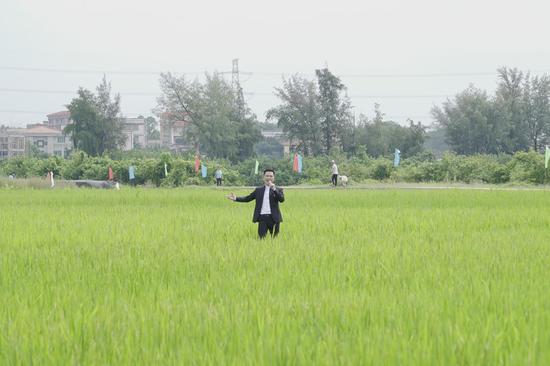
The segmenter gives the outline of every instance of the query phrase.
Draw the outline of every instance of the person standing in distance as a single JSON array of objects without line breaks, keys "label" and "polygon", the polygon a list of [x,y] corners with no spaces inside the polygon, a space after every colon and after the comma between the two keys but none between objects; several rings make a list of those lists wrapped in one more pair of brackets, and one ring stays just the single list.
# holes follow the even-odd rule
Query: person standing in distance
[{"label": "person standing in distance", "polygon": [[337,186],[338,178],[338,168],[334,160],[331,161],[332,165],[331,169],[332,177],[331,175],[332,184],[335,188]]},{"label": "person standing in distance", "polygon": [[223,173],[220,167],[219,166],[215,172],[216,186],[220,186],[222,185]]},{"label": "person standing in distance", "polygon": [[276,237],[279,232],[280,223],[283,221],[279,206],[285,199],[283,189],[275,186],[274,181],[275,177],[275,173],[273,169],[265,169],[263,173],[264,185],[257,188],[247,196],[241,197],[237,197],[232,193],[226,197],[231,200],[237,202],[249,202],[255,199],[255,208],[252,221],[258,224],[258,234],[260,239],[265,238],[268,231],[272,237]]}]

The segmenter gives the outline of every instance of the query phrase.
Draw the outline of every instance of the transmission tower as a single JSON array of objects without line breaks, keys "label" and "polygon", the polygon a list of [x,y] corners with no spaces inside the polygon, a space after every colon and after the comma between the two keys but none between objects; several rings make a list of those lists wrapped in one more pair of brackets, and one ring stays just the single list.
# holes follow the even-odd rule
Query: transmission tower
[{"label": "transmission tower", "polygon": [[233,59],[232,64],[232,87],[235,89],[239,84],[239,74],[238,59]]},{"label": "transmission tower", "polygon": [[233,59],[232,64],[233,62],[232,69],[232,80],[231,85],[236,97],[236,107],[240,117],[244,117],[244,100],[243,91],[239,79],[239,72],[238,59]]}]

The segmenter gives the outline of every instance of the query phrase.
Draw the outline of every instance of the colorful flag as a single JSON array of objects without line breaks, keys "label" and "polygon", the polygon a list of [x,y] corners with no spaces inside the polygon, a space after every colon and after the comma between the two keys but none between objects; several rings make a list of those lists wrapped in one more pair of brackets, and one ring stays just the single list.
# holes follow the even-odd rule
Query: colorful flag
[{"label": "colorful flag", "polygon": [[134,167],[133,165],[129,167],[129,179],[131,180],[135,179],[135,165]]},{"label": "colorful flag", "polygon": [[168,174],[167,167],[167,163],[164,163],[164,168],[165,176],[166,178]]},{"label": "colorful flag", "polygon": [[302,170],[303,164],[302,166],[303,160],[302,162],[302,157],[299,153],[298,155],[298,173],[302,174]]},{"label": "colorful flag", "polygon": [[201,163],[199,158],[197,155],[195,158],[195,172],[197,173],[199,172]]},{"label": "colorful flag", "polygon": [[395,155],[394,160],[394,167],[397,167],[399,165],[400,161],[400,150],[396,148],[394,154]]},{"label": "colorful flag", "polygon": [[206,178],[207,176],[207,168],[206,166],[201,164],[201,173],[203,178]]},{"label": "colorful flag", "polygon": [[545,152],[545,168],[548,168],[548,163],[550,159],[550,149],[547,145],[546,147]]},{"label": "colorful flag", "polygon": [[112,181],[113,179],[114,181],[114,174],[112,169],[111,166],[109,166],[108,171],[108,180]]},{"label": "colorful flag", "polygon": [[257,159],[255,163],[255,167],[254,174],[256,174],[256,176],[259,172],[259,163]]},{"label": "colorful flag", "polygon": [[293,171],[296,172],[298,171],[298,154],[295,153],[294,155],[293,166]]}]

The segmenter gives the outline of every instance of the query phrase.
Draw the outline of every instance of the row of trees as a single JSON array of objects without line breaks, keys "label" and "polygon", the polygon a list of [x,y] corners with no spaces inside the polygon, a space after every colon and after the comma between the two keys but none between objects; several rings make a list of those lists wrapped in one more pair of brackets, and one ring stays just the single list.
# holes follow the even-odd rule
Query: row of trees
[{"label": "row of trees", "polygon": [[[391,155],[395,148],[399,148],[404,158],[415,155],[424,150],[428,137],[432,137],[431,145],[442,145],[459,154],[510,154],[531,149],[541,151],[550,141],[550,78],[546,75],[533,77],[516,69],[502,68],[498,70],[498,83],[495,95],[491,96],[485,91],[471,86],[432,111],[437,130],[427,133],[425,125],[411,120],[404,126],[385,119],[379,105],[375,105],[374,117],[370,119],[364,115],[355,116],[345,86],[339,78],[326,68],[315,70],[315,78],[310,79],[296,75],[282,81],[282,86],[274,89],[280,103],[267,111],[267,121],[282,129],[297,150],[307,156],[327,155],[334,151],[343,152],[349,156],[368,155],[374,157]],[[261,125],[244,100],[241,87],[228,82],[219,74],[206,75],[205,81],[187,81],[184,77],[167,73],[160,76],[161,94],[157,100],[156,114],[168,123],[187,121],[186,140],[203,154],[213,158],[223,158],[232,161],[240,161],[260,153],[280,153],[276,141],[262,141]],[[68,106],[74,123],[65,130],[72,137],[75,147],[92,155],[101,155],[105,152],[116,150],[124,141],[120,123],[120,95],[111,96],[111,87],[104,77],[95,94],[82,88]],[[159,133],[155,130],[156,120],[149,116],[146,121],[149,138],[159,138]],[[446,143],[435,141],[441,135]]]},{"label": "row of trees", "polygon": [[375,104],[375,117],[371,120],[361,113],[357,121],[352,111],[352,106],[346,94],[346,88],[339,78],[326,69],[316,70],[316,80],[311,80],[298,76],[294,76],[287,80],[283,80],[283,86],[276,89],[276,94],[281,101],[280,105],[271,109],[267,113],[267,119],[278,124],[292,141],[296,142],[299,150],[306,155],[315,156],[329,153],[335,148],[350,155],[366,153],[371,156],[376,157],[392,154],[395,148],[399,148],[404,156],[411,156],[421,151],[426,137],[426,129],[420,122],[414,123],[411,119],[408,126],[402,126],[392,121],[386,121],[379,105]]},{"label": "row of trees", "polygon": [[516,69],[502,68],[498,70],[498,83],[495,95],[491,96],[485,91],[477,88],[472,85],[461,93],[457,94],[453,100],[449,100],[439,107],[435,107],[432,111],[433,117],[437,122],[439,128],[443,129],[446,139],[452,150],[460,154],[493,153],[511,153],[528,150],[541,151],[550,140],[550,78],[546,75],[533,77],[528,73],[524,73]]},{"label": "row of trees", "polygon": [[[281,103],[267,112],[267,119],[281,128],[299,152],[309,156],[317,156],[327,154],[334,150],[353,155],[366,153],[375,157],[392,153],[397,146],[406,157],[421,151],[425,136],[425,128],[419,123],[403,127],[394,122],[384,120],[379,105],[375,109],[376,116],[372,121],[362,114],[356,121],[344,84],[326,68],[316,71],[316,80],[310,80],[297,76],[284,80],[282,87],[274,89]],[[275,141],[265,141],[259,148],[253,149],[262,140],[261,125],[244,100],[240,86],[230,84],[219,74],[206,75],[204,82],[197,80],[190,82],[182,76],[165,73],[160,76],[161,94],[157,100],[156,114],[162,117],[164,123],[187,122],[186,140],[204,155],[239,162],[258,153],[278,151]],[[120,95],[111,96],[111,85],[104,78],[95,93],[82,88],[68,106],[74,123],[67,127],[65,132],[70,135],[76,148],[94,156],[114,151],[124,143],[124,136],[120,122]],[[148,138],[160,138],[153,116],[145,119]]]}]

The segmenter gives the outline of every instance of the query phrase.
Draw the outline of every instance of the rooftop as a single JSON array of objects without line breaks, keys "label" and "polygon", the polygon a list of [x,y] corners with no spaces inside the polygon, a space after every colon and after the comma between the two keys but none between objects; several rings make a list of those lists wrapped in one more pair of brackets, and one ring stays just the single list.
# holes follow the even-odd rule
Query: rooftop
[{"label": "rooftop", "polygon": [[70,117],[70,112],[68,111],[60,111],[58,112],[57,112],[50,114],[47,115],[48,118],[53,117]]},{"label": "rooftop", "polygon": [[37,126],[30,128],[21,130],[27,135],[43,135],[47,134],[56,135],[62,135],[61,131],[44,126]]},{"label": "rooftop", "polygon": [[144,124],[145,122],[144,118],[123,118],[122,121],[123,124]]}]

